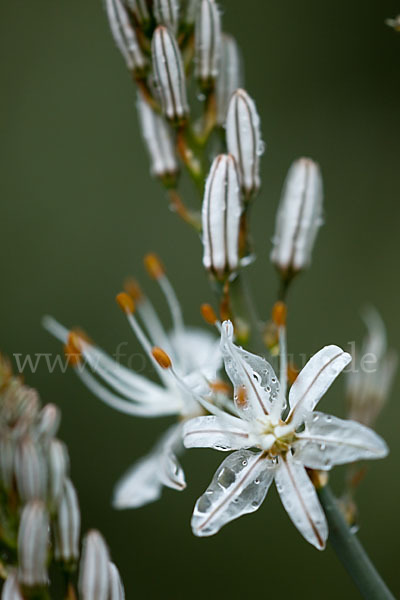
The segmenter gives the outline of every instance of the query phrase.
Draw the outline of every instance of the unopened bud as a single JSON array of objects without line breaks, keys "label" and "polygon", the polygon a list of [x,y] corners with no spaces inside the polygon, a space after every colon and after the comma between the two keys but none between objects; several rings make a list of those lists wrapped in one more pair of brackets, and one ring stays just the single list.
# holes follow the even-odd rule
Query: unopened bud
[{"label": "unopened bud", "polygon": [[214,0],[200,0],[200,4],[197,13],[195,23],[195,74],[197,78],[204,87],[208,87],[216,78],[219,71],[219,67],[221,47],[221,31],[220,16],[218,8]]},{"label": "unopened bud", "polygon": [[85,537],[80,565],[79,587],[80,597],[84,600],[108,600],[110,588],[109,559],[109,553],[107,547],[103,538],[98,531],[92,530]]},{"label": "unopened bud", "polygon": [[146,65],[146,60],[139,44],[135,30],[130,21],[127,10],[121,0],[106,0],[106,8],[110,27],[114,40],[124,59],[129,70],[134,71],[142,71]]},{"label": "unopened bud", "polygon": [[242,188],[247,199],[257,192],[260,186],[260,180],[259,169],[260,157],[264,151],[264,145],[261,139],[260,120],[254,101],[250,97],[244,89],[239,89],[232,95],[228,109],[226,123],[226,134],[228,151],[235,157],[238,167],[240,178]]},{"label": "unopened bud", "polygon": [[41,449],[30,437],[25,437],[18,442],[15,452],[15,474],[18,492],[21,498],[24,503],[32,500],[46,500],[47,465]]},{"label": "unopened bud", "polygon": [[38,417],[38,422],[36,428],[36,432],[38,436],[42,436],[48,439],[56,435],[58,430],[61,418],[60,411],[56,405],[49,403],[44,406],[40,413]]},{"label": "unopened bud", "polygon": [[149,22],[150,16],[146,0],[126,0],[126,3],[129,9],[135,17],[138,23],[141,24]]},{"label": "unopened bud", "polygon": [[69,465],[69,459],[67,449],[64,443],[54,438],[50,443],[48,450],[48,467],[49,489],[49,500],[52,506],[54,507],[58,506],[60,500],[64,489],[64,484],[68,473]]},{"label": "unopened bud", "polygon": [[23,600],[22,592],[21,591],[18,582],[17,574],[15,570],[10,570],[7,577],[2,590],[1,600]]},{"label": "unopened bud", "polygon": [[154,33],[152,41],[152,55],[154,76],[163,112],[167,118],[173,121],[181,121],[185,119],[189,110],[188,106],[182,58],[178,45],[172,33],[164,26],[158,26]]},{"label": "unopened bud", "polygon": [[34,501],[27,504],[23,509],[18,534],[18,579],[21,584],[28,587],[41,586],[46,585],[48,581],[47,568],[47,563],[49,543],[49,518],[45,507],[43,503],[39,501]]},{"label": "unopened bud", "polygon": [[125,600],[125,594],[123,585],[118,569],[114,563],[110,562],[109,565],[110,587],[110,591],[109,600]]},{"label": "unopened bud", "polygon": [[234,158],[230,155],[220,155],[215,158],[206,182],[202,213],[203,237],[203,264],[205,268],[212,271],[220,278],[236,270],[239,265],[239,234],[242,209],[238,175]]},{"label": "unopened bud", "polygon": [[271,254],[271,262],[285,275],[297,272],[309,266],[311,259],[312,251],[318,230],[322,223],[323,195],[322,177],[318,165],[310,159],[303,158],[294,162],[289,170],[284,186],[277,215],[275,233],[273,240],[273,248]]},{"label": "unopened bud", "polygon": [[175,151],[173,135],[169,124],[165,122],[164,118],[155,112],[143,98],[139,95],[137,105],[142,134],[151,162],[151,173],[155,176],[167,182],[175,179],[179,169]]},{"label": "unopened bud", "polygon": [[221,42],[221,57],[219,73],[216,83],[217,113],[217,121],[218,125],[223,126],[226,121],[228,108],[231,97],[234,92],[243,85],[242,61],[241,59],[240,50],[236,41],[231,35],[223,34]]},{"label": "unopened bud", "polygon": [[66,563],[76,561],[79,557],[79,541],[81,520],[78,500],[75,488],[70,480],[66,479],[64,483],[64,490],[58,508],[54,527],[55,537],[55,556],[56,560],[61,560]]},{"label": "unopened bud", "polygon": [[169,27],[171,31],[175,34],[177,30],[178,26],[179,18],[179,5],[177,0],[154,0],[153,5],[153,10],[155,19],[158,25],[164,25]]}]

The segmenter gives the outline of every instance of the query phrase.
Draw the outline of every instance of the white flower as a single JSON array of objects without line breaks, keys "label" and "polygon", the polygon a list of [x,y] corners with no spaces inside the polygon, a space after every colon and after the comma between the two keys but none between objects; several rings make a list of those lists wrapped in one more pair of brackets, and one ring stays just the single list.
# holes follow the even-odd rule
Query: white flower
[{"label": "white flower", "polygon": [[215,534],[224,525],[235,518],[258,509],[274,479],[283,504],[294,524],[307,540],[319,549],[324,549],[328,533],[326,520],[314,487],[305,468],[328,470],[334,465],[369,458],[382,458],[388,451],[384,441],[371,430],[355,422],[343,420],[314,411],[317,404],[339,374],[351,360],[351,356],[335,345],[325,347],[312,357],[300,373],[291,388],[288,396],[289,406],[286,410],[285,392],[286,381],[282,381],[282,389],[272,368],[265,359],[249,353],[233,344],[233,325],[227,320],[221,327],[221,347],[227,373],[233,384],[238,417],[217,412],[211,416],[194,418],[184,425],[184,443],[186,447],[210,447],[222,450],[236,450],[219,467],[209,487],[196,503],[192,520],[193,532],[200,537]]},{"label": "white flower", "polygon": [[[147,417],[177,415],[181,420],[201,414],[203,409],[192,393],[208,394],[210,390],[209,383],[214,381],[221,362],[218,340],[203,330],[184,327],[180,306],[170,283],[156,258],[152,254],[148,259],[169,306],[174,327],[170,333],[166,332],[151,303],[138,289],[132,292],[136,297],[136,312],[133,300],[128,294],[120,294],[118,298],[132,328],[144,350],[151,360],[161,383],[156,383],[128,369],[78,333],[70,332],[50,317],[44,318],[44,327],[67,345],[67,351],[80,357],[74,369],[80,379],[102,401],[125,414]],[[163,485],[180,490],[185,488],[185,478],[176,456],[182,449],[182,423],[171,427],[147,456],[136,463],[116,486],[113,503],[118,508],[138,507],[160,497]],[[162,346],[173,359],[182,382],[180,383],[160,366],[152,355],[153,346]],[[141,319],[145,329],[139,324],[137,316]]]},{"label": "white flower", "polygon": [[366,425],[370,426],[375,422],[385,403],[390,392],[397,368],[398,360],[397,352],[388,348],[385,324],[377,310],[372,307],[368,307],[363,312],[362,316],[367,328],[367,334],[360,350],[355,353],[353,369],[346,373],[347,385],[346,395],[349,417]]}]

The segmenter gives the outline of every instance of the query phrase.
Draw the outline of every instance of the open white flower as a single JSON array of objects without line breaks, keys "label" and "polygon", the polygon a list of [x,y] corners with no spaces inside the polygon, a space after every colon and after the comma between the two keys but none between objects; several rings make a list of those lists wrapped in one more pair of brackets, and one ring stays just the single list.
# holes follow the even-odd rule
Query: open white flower
[{"label": "open white flower", "polygon": [[[167,276],[154,256],[150,255],[147,261],[164,294],[170,309],[173,325],[172,332],[166,332],[151,303],[138,288],[131,290],[131,296],[126,293],[120,294],[117,299],[145,352],[150,358],[160,380],[160,384],[130,370],[112,358],[78,332],[70,332],[50,317],[44,318],[44,326],[56,337],[66,344],[68,355],[78,357],[73,362],[75,372],[87,387],[101,400],[110,406],[126,414],[147,417],[178,415],[181,421],[169,429],[149,454],[134,465],[116,486],[113,502],[117,508],[139,507],[160,497],[163,485],[180,491],[186,487],[185,477],[176,455],[182,451],[182,420],[204,413],[202,406],[193,398],[193,393],[208,394],[210,390],[209,383],[214,381],[221,362],[218,340],[207,332],[199,329],[185,327],[179,303]],[[152,353],[153,346],[163,346],[173,359],[180,377],[185,384],[185,389],[159,365]],[[136,313],[142,321],[144,329],[139,323]]]},{"label": "open white flower", "polygon": [[[273,369],[265,359],[247,352],[233,344],[233,326],[228,320],[221,326],[221,347],[227,373],[233,384],[238,417],[215,411],[214,415],[194,418],[184,424],[184,443],[186,447],[209,447],[225,451],[235,450],[220,466],[207,490],[196,503],[192,520],[193,532],[199,536],[214,535],[223,525],[240,516],[257,510],[263,501],[274,478],[283,504],[295,526],[309,542],[319,549],[324,549],[328,533],[327,522],[313,485],[305,468],[327,470],[334,465],[360,460],[384,457],[388,451],[385,442],[371,430],[356,422],[343,420],[314,411],[316,405],[351,359],[350,355],[335,345],[327,346],[315,354],[304,367],[290,389],[287,408],[286,396],[286,360],[281,361],[281,387]],[[284,337],[281,336],[281,345],[284,352]]]}]

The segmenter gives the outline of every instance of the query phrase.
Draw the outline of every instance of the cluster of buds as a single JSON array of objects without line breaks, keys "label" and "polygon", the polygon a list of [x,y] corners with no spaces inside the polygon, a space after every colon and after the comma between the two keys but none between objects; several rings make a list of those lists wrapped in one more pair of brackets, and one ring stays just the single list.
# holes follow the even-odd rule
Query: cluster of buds
[{"label": "cluster of buds", "polygon": [[[3,550],[2,561],[7,580],[3,588],[2,599],[41,597],[50,586],[48,568],[53,559],[68,576],[72,576],[79,560],[80,512],[76,491],[69,477],[69,460],[66,445],[55,437],[60,423],[60,411],[54,404],[48,404],[42,407],[37,392],[23,384],[21,380],[13,375],[9,362],[0,355],[0,488],[1,492],[0,521],[0,538]],[[100,598],[83,594],[82,599]],[[117,600],[123,596],[111,596]]]}]

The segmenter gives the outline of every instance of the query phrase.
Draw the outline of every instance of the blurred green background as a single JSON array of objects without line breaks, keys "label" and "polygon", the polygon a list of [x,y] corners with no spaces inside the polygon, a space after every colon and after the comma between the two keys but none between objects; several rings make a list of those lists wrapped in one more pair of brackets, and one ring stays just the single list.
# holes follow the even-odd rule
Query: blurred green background
[{"label": "blurred green background", "polygon": [[[126,274],[137,274],[163,312],[164,305],[155,284],[146,281],[141,258],[149,250],[160,252],[183,304],[187,323],[200,324],[199,303],[212,299],[201,266],[201,247],[194,234],[169,211],[163,190],[148,174],[148,163],[138,131],[133,86],[109,34],[102,3],[98,1],[2,0],[0,8],[1,71],[2,75],[0,188],[1,206],[1,244],[0,347],[9,355],[60,351],[58,344],[41,329],[41,316],[49,312],[68,325],[81,325],[111,354],[119,342],[127,341],[132,354],[140,350],[113,298]],[[384,19],[400,12],[400,4],[386,0],[321,2],[317,0],[271,2],[224,0],[224,28],[236,35],[245,55],[247,89],[256,99],[268,148],[262,160],[263,188],[253,210],[253,231],[258,250],[258,262],[248,270],[260,309],[266,315],[277,291],[276,277],[268,261],[275,211],[284,175],[291,161],[302,154],[315,158],[322,166],[326,195],[326,224],[319,236],[312,269],[296,282],[291,297],[289,351],[312,353],[328,342],[345,345],[364,334],[358,311],[367,300],[376,305],[387,322],[390,341],[395,347],[400,336],[398,262],[399,254],[399,163],[400,35],[384,25]],[[56,402],[63,411],[61,437],[68,443],[72,464],[72,475],[79,492],[84,528],[95,527],[103,531],[126,585],[127,598],[237,598],[252,595],[311,598],[355,598],[359,596],[331,550],[318,554],[294,529],[273,491],[259,512],[229,525],[215,538],[195,539],[188,525],[194,501],[205,488],[222,456],[215,452],[193,450],[183,458],[189,486],[183,494],[166,490],[162,501],[137,511],[115,512],[109,502],[115,480],[138,457],[147,452],[167,423],[163,420],[138,420],[118,414],[88,394],[72,372],[48,374],[43,363],[36,373],[24,372],[28,383],[38,388],[44,401]],[[376,427],[392,448],[388,460],[372,464],[358,496],[361,519],[360,537],[395,593],[400,594],[398,571],[400,506],[399,385]],[[322,405],[335,414],[343,414],[343,379],[337,382]],[[337,468],[332,484],[338,491],[345,471]]]}]

